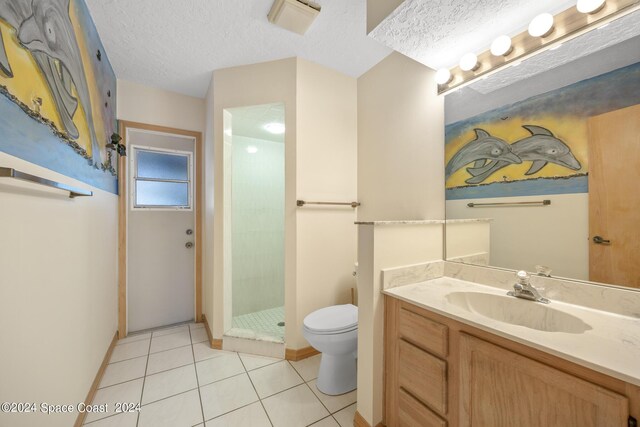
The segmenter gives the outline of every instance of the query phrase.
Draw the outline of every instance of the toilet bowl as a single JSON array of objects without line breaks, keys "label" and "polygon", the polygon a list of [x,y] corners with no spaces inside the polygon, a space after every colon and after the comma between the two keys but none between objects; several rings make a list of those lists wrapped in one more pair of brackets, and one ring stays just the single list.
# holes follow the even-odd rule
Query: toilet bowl
[{"label": "toilet bowl", "polygon": [[357,388],[357,370],[356,366],[357,354],[357,336],[358,308],[351,304],[326,307],[313,312],[305,317],[303,323],[303,335],[313,348],[321,352],[321,362],[316,386],[321,392],[328,395],[335,395],[344,394]]}]

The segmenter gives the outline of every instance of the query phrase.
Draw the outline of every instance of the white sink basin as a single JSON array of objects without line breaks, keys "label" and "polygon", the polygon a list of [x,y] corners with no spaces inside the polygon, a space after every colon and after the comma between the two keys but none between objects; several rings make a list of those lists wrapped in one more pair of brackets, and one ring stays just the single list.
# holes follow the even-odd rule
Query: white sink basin
[{"label": "white sink basin", "polygon": [[580,334],[592,329],[590,325],[574,315],[555,309],[551,306],[509,296],[503,296],[494,294],[477,292],[453,292],[446,295],[446,299],[449,303],[467,311],[501,322],[547,332],[559,332],[575,334]]}]

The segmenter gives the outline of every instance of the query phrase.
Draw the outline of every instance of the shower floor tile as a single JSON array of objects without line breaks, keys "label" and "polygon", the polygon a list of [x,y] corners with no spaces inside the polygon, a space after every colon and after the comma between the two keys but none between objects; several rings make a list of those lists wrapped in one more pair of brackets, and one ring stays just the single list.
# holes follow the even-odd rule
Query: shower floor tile
[{"label": "shower floor tile", "polygon": [[224,334],[241,338],[247,338],[260,339],[277,342],[284,342],[284,338],[285,326],[278,326],[279,323],[283,323],[285,316],[284,308],[283,306],[232,317],[232,329]]}]

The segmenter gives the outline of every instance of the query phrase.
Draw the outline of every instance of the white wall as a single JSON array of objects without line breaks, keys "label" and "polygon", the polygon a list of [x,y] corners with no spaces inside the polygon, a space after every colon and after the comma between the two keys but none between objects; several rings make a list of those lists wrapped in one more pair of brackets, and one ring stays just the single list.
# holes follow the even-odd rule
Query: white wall
[{"label": "white wall", "polygon": [[[499,207],[467,208],[468,200],[450,200],[446,202],[447,219],[456,219],[478,217],[492,218],[490,238],[490,265],[517,270],[535,271],[535,265],[544,265],[552,268],[552,276],[588,280],[589,259],[588,193],[574,194],[516,197],[517,201],[538,201],[544,199],[552,200],[550,206]],[[506,202],[513,202],[514,197],[481,199],[481,203]]]},{"label": "white wall", "polygon": [[394,52],[358,79],[358,197],[362,205],[358,212],[359,221],[382,220],[397,220],[444,219],[444,125],[443,96],[437,96],[437,88],[434,79],[434,71],[398,53]]},{"label": "white wall", "polygon": [[[66,192],[6,179],[0,180],[0,355],[0,401],[19,402],[79,403],[84,401],[117,328],[117,196],[0,152],[0,165],[93,191],[94,197],[70,199]],[[0,414],[0,425],[16,427],[41,425],[67,427],[73,425],[77,414],[45,415],[39,412],[34,414]]]},{"label": "white wall", "polygon": [[206,127],[205,118],[205,100],[152,87],[129,81],[118,79],[117,84],[117,111],[118,119],[186,130],[204,132]]}]

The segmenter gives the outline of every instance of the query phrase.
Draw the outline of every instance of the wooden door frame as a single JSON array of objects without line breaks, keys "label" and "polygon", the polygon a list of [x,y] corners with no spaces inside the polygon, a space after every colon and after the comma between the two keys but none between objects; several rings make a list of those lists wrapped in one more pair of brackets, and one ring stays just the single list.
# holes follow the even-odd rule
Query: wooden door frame
[{"label": "wooden door frame", "polygon": [[[193,193],[195,204],[195,300],[195,322],[202,322],[203,229],[202,213],[203,205],[203,156],[202,133],[161,126],[128,121],[119,120],[119,133],[122,138],[122,142],[128,149],[127,130],[131,129],[164,133],[191,137],[195,138],[195,184]],[[118,338],[124,338],[127,333],[127,205],[128,196],[126,192],[127,186],[127,157],[120,157],[118,165],[118,190],[119,196],[118,215],[119,219],[118,234]],[[127,149],[127,156],[132,155]]]}]

